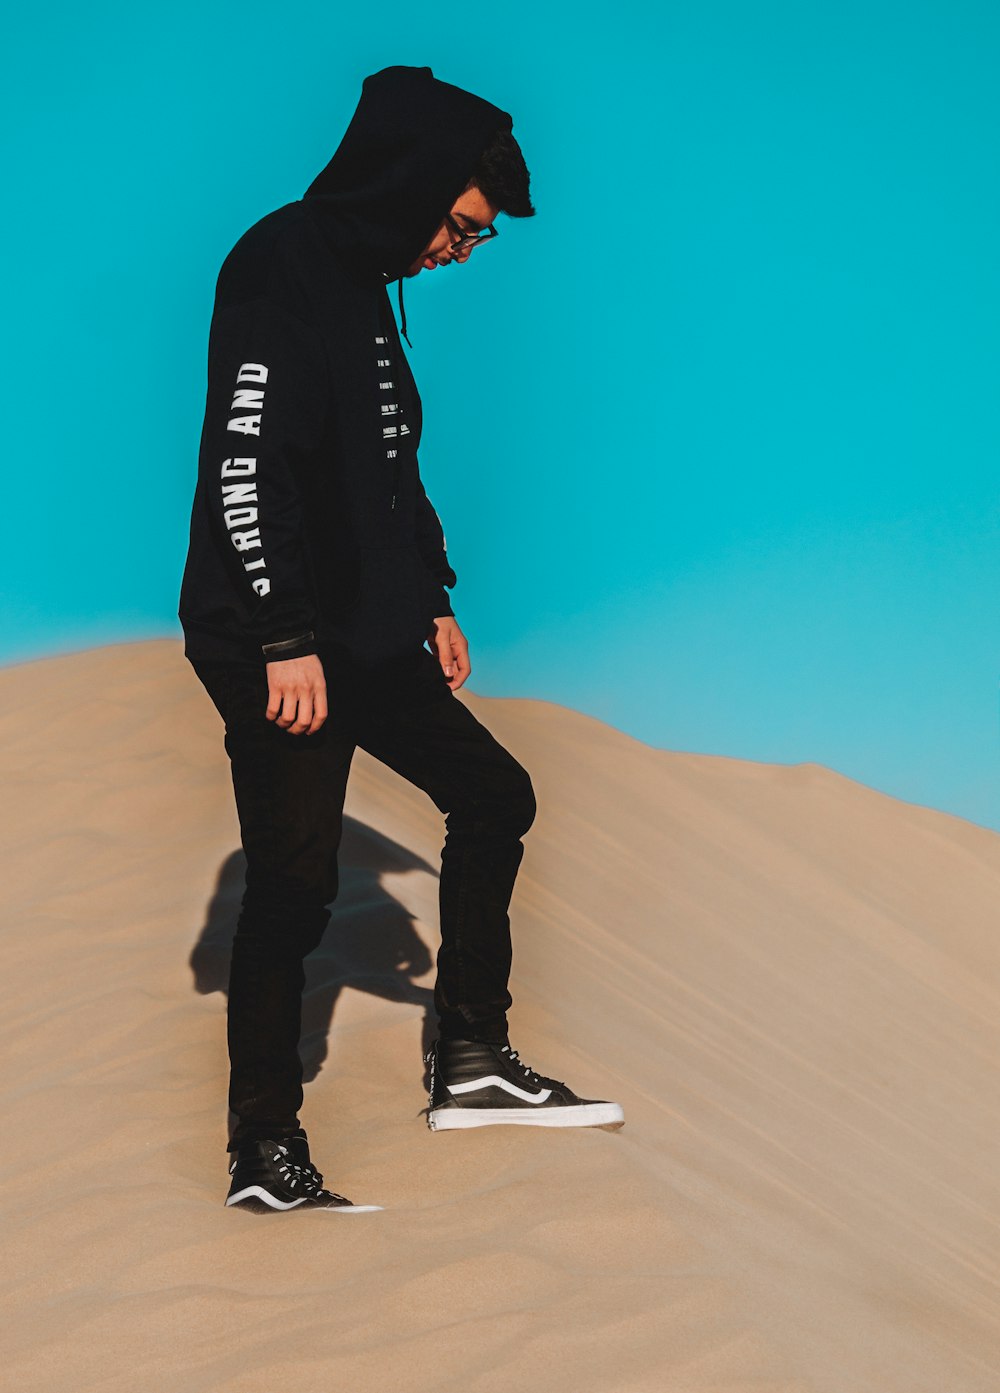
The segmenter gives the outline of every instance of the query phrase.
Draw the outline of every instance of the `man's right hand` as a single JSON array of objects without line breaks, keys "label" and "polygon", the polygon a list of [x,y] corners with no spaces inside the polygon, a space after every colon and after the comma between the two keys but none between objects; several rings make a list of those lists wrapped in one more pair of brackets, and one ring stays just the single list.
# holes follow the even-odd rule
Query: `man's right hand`
[{"label": "man's right hand", "polygon": [[318,655],[310,654],[299,658],[268,662],[266,666],[269,696],[266,717],[294,735],[314,733],[320,729],[328,715],[327,690],[323,668]]}]

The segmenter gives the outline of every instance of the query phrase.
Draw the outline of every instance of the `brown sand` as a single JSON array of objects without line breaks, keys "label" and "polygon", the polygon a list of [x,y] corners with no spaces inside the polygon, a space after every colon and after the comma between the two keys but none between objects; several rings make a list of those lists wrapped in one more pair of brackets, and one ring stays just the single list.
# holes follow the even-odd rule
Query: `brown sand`
[{"label": "brown sand", "polygon": [[149,641],[36,662],[1,671],[4,853],[4,1376],[11,1390],[467,1393],[806,1393],[993,1393],[1000,1385],[997,1290],[1000,836],[960,819],[890,798],[816,764],[780,766],[657,750],[555,703],[458,694],[532,773],[539,806],[515,892],[512,1038],[528,1064],[626,1108],[623,1131],[498,1128],[435,1135],[425,1128],[421,1044],[435,942],[441,815],[427,798],[359,751],[348,795],[342,890],[325,944],[309,961],[304,1122],[328,1184],[384,1213],[253,1216],[225,1209],[225,966],[243,867],[220,720],[174,641]]}]

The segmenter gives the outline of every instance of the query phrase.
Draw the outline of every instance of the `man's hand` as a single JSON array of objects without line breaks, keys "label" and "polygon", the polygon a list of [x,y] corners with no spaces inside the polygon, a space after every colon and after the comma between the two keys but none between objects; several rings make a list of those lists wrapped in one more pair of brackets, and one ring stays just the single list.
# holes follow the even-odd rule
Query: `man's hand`
[{"label": "man's hand", "polygon": [[432,626],[427,642],[437,655],[445,675],[453,691],[462,686],[471,672],[471,667],[468,654],[468,643],[453,615],[432,619]]},{"label": "man's hand", "polygon": [[299,658],[269,662],[266,666],[269,696],[266,717],[294,735],[316,733],[327,719],[328,712],[326,683],[321,662],[316,653]]}]

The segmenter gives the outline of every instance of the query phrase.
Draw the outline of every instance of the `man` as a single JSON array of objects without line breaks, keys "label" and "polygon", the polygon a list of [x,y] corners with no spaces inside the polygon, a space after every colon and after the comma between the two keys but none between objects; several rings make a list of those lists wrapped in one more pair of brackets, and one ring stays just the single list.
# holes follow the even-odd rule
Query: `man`
[{"label": "man", "polygon": [[[420,68],[394,65],[365,79],[358,107],[338,150],[301,198],[261,218],[233,246],[220,271],[210,334],[206,409],[180,609],[187,656],[223,719],[247,868],[245,892],[233,947],[228,999],[232,1175],[227,1204],[260,1209],[363,1209],[324,1187],[297,1115],[303,1101],[299,1040],[305,956],[319,944],[338,890],[337,854],[350,761],[358,745],[428,793],[447,820],[439,892],[441,937],[434,997],[440,1035],[425,1058],[432,1072],[428,1119],[433,1130],[499,1123],[618,1126],[624,1119],[618,1104],[583,1099],[524,1065],[509,1045],[510,896],[536,806],[529,774],[454,695],[470,675],[468,644],[448,600],[457,578],[447,559],[443,529],[418,475],[421,404],[397,331],[385,283],[397,279],[404,337],[402,281],[439,266],[465,263],[479,243],[494,239],[497,214],[530,217],[529,178],[508,113]],[[475,342],[454,347],[459,370],[474,362]]]}]

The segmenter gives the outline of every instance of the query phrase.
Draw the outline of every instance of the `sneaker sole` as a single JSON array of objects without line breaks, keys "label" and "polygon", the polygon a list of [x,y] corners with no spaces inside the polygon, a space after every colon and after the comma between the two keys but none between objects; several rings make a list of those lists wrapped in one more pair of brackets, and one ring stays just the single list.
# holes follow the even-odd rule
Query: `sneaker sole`
[{"label": "sneaker sole", "polygon": [[[226,1207],[238,1206],[256,1213],[286,1211],[300,1207],[308,1202],[305,1197],[285,1202],[270,1194],[260,1186],[250,1186],[228,1197],[225,1202]],[[326,1212],[368,1212],[381,1211],[383,1207],[372,1205],[344,1205],[340,1206],[309,1206],[322,1209]]]},{"label": "sneaker sole", "polygon": [[609,1130],[618,1130],[624,1123],[624,1115],[620,1104],[610,1104],[556,1107],[533,1110],[525,1108],[497,1109],[451,1108],[431,1110],[428,1116],[428,1124],[431,1130],[463,1129],[498,1124],[558,1127],[591,1126]]}]

